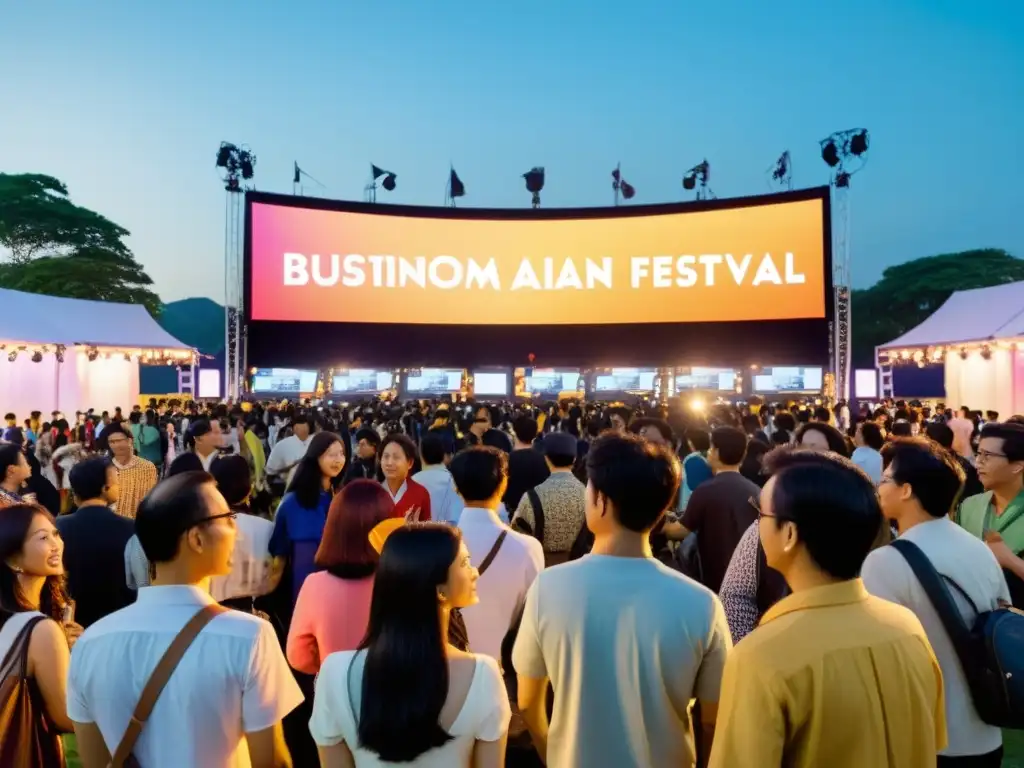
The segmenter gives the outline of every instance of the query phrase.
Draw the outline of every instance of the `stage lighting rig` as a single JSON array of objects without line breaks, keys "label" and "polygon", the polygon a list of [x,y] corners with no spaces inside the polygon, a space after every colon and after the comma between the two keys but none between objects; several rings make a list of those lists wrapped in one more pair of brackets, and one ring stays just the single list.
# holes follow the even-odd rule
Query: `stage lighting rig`
[{"label": "stage lighting rig", "polygon": [[698,200],[715,198],[714,194],[708,186],[708,182],[710,177],[710,165],[706,159],[699,164],[688,170],[685,174],[682,180],[682,187],[688,191],[696,189],[696,199]]},{"label": "stage lighting rig", "polygon": [[540,205],[540,195],[545,183],[545,169],[542,167],[535,167],[523,175],[527,191],[532,194],[532,207],[537,209]]},{"label": "stage lighting rig", "polygon": [[367,202],[376,202],[377,181],[381,178],[380,185],[387,191],[393,191],[396,187],[396,182],[397,174],[383,169],[371,163],[371,182],[364,187],[365,198]]},{"label": "stage lighting rig", "polygon": [[635,196],[635,188],[622,178],[620,166],[618,166],[612,172],[613,183],[612,186],[615,194],[614,201],[618,207],[620,195],[622,199],[629,200]]},{"label": "stage lighting rig", "polygon": [[256,163],[256,155],[246,146],[239,147],[228,142],[221,142],[216,159],[216,167],[224,169],[224,175],[225,189],[230,192],[242,192],[242,180],[248,181],[254,177],[254,167]]},{"label": "stage lighting rig", "polygon": [[[820,141],[821,155],[824,161],[833,171],[832,183],[837,187],[843,188],[849,186],[850,177],[864,166],[870,141],[869,132],[865,129],[859,128],[842,131],[838,131]],[[857,161],[852,168],[851,161]]]},{"label": "stage lighting rig", "polygon": [[771,180],[769,186],[773,184],[786,189],[792,189],[792,165],[790,153],[787,149],[778,159],[772,168],[768,171],[771,175]]}]

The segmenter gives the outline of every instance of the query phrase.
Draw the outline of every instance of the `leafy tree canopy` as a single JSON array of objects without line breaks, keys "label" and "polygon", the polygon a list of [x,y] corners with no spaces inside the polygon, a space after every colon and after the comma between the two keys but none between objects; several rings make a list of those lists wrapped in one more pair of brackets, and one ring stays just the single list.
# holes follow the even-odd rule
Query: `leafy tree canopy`
[{"label": "leafy tree canopy", "polygon": [[1024,262],[1001,249],[982,249],[925,257],[887,268],[878,282],[869,289],[852,291],[853,361],[859,367],[874,366],[874,347],[890,341],[919,324],[941,306],[953,292],[1024,280]]},{"label": "leafy tree canopy", "polygon": [[157,318],[162,307],[159,298],[149,287],[153,282],[122,240],[129,232],[101,215],[71,202],[65,185],[56,178],[37,174],[0,174],[0,247],[8,252],[8,263],[0,265],[0,287],[65,297],[142,304]]}]

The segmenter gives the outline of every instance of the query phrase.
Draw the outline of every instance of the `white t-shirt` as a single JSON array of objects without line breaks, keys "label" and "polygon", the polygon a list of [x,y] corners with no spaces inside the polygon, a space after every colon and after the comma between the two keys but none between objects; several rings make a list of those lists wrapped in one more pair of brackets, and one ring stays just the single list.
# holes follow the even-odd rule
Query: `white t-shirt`
[{"label": "white t-shirt", "polygon": [[503,531],[508,531],[500,549],[488,568],[477,580],[478,604],[461,609],[466,625],[471,651],[486,654],[501,663],[501,646],[513,619],[537,575],[544,569],[543,547],[536,538],[513,531],[500,521],[496,513],[488,509],[466,508],[460,513],[458,526],[471,557],[472,566],[478,569]]},{"label": "white t-shirt", "polygon": [[[343,651],[327,655],[317,677],[313,711],[309,727],[315,742],[323,748],[343,743],[347,744],[355,759],[355,768],[376,768],[397,764],[382,761],[377,754],[358,748],[357,721],[361,705],[363,668],[365,661],[365,651]],[[455,738],[445,744],[422,754],[413,761],[400,764],[412,768],[470,768],[474,744],[477,740],[490,742],[497,741],[508,728],[511,712],[504,683],[496,663],[488,657],[477,654],[474,675],[465,701],[448,733]]]},{"label": "white t-shirt", "polygon": [[690,766],[695,756],[687,707],[693,697],[712,703],[718,701],[723,669],[732,644],[722,605],[714,592],[651,558],[628,558],[592,554],[575,561],[543,570],[530,588],[512,658],[517,674],[531,678],[549,678],[556,693],[547,752],[548,765],[560,768],[594,768],[598,766]]},{"label": "white t-shirt", "polygon": [[237,533],[233,555],[232,570],[227,576],[215,577],[210,580],[210,593],[217,602],[240,597],[258,597],[268,593],[268,573],[269,544],[275,525],[268,520],[252,514],[239,513],[236,520]]},{"label": "white t-shirt", "polygon": [[865,472],[876,486],[880,484],[883,470],[883,460],[880,452],[867,446],[860,446],[855,449],[851,457],[851,461]]},{"label": "white t-shirt", "polygon": [[[242,612],[232,611],[214,617],[189,647],[166,685],[132,752],[145,768],[179,768],[187,766],[226,768],[248,768],[251,764],[245,733],[263,730],[277,723],[304,700],[269,622]],[[79,723],[96,723],[111,754],[120,742],[147,681],[175,636],[200,609],[213,601],[208,594],[192,586],[153,586],[140,589],[136,602],[92,624],[78,640],[72,652],[67,684],[67,708],[69,719]]]},{"label": "white t-shirt", "polygon": [[[864,563],[861,576],[868,591],[877,596],[902,605],[912,610],[921,622],[941,668],[944,684],[948,746],[941,754],[948,756],[980,755],[996,750],[1002,743],[1001,730],[983,722],[976,711],[956,652],[930,600],[904,557],[893,547],[882,547],[870,553]],[[980,611],[997,608],[999,600],[1010,603],[1010,595],[1003,573],[989,547],[946,517],[916,525],[900,536],[919,547],[940,574],[952,580],[964,590]],[[948,588],[965,621],[971,626],[975,618],[974,612],[955,587]]]}]

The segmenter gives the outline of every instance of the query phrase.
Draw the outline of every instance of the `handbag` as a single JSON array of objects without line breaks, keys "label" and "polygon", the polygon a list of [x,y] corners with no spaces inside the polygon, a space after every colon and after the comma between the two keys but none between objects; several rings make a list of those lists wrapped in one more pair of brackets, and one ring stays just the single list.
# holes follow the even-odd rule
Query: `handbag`
[{"label": "handbag", "polygon": [[144,687],[125,732],[107,768],[141,768],[132,751],[159,697],[174,671],[190,646],[206,625],[218,615],[231,610],[215,603],[204,607],[194,615],[178,633],[155,667]]},{"label": "handbag", "polygon": [[[27,677],[29,644],[32,631],[39,622],[47,618],[41,614],[34,613],[26,621],[23,614],[15,613],[8,618],[4,628],[10,633],[17,632],[16,636],[0,666],[0,766],[7,768],[57,768],[65,765],[63,747],[57,728],[46,713],[41,694],[35,681]],[[24,624],[19,630],[13,622]]]}]

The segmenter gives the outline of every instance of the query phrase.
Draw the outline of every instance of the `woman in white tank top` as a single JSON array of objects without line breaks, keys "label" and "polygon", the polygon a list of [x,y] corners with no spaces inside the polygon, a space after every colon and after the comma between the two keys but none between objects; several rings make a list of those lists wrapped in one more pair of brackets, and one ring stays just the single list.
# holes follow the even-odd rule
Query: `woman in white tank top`
[{"label": "woman in white tank top", "polygon": [[310,728],[325,768],[374,768],[399,764],[413,768],[503,768],[510,711],[506,690],[497,663],[490,657],[463,652],[446,643],[450,610],[476,604],[476,574],[458,528],[440,523],[412,523],[396,529],[385,541],[375,577],[367,634],[358,650],[330,654],[322,664],[317,682]]}]

